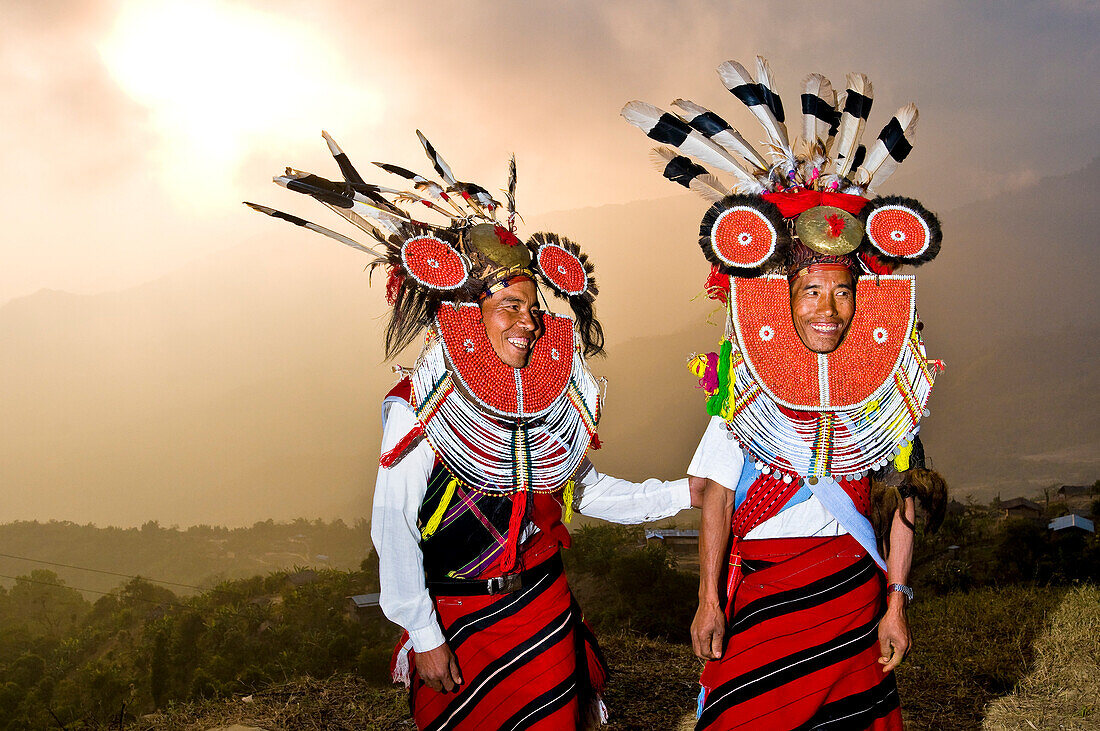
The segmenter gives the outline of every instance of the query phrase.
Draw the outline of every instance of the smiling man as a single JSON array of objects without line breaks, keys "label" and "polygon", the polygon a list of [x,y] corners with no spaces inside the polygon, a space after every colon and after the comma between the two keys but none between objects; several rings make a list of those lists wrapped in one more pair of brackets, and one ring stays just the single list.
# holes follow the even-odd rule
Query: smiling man
[{"label": "smiling man", "polygon": [[[704,659],[696,729],[854,729],[895,730],[903,724],[893,671],[910,648],[905,609],[913,594],[907,583],[913,543],[914,495],[928,506],[943,505],[944,481],[925,467],[917,435],[937,367],[925,355],[916,314],[913,277],[892,274],[899,266],[923,264],[939,252],[940,232],[935,216],[911,199],[874,197],[872,192],[908,153],[917,114],[913,104],[902,108],[868,147],[858,144],[871,104],[871,83],[861,74],[849,74],[843,95],[818,73],[805,77],[800,99],[802,139],[791,141],[769,64],[758,56],[755,75],[733,60],[718,66],[724,85],[764,126],[769,148],[761,155],[715,113],[680,99],[676,116],[641,102],[627,103],[622,115],[653,139],[679,150],[657,149],[665,177],[704,195],[714,203],[701,220],[699,244],[712,267],[707,290],[728,306],[721,352],[692,357],[690,367],[701,379],[711,420],[687,471],[705,493],[701,523],[699,605],[692,627],[693,650]],[[704,164],[734,174],[732,193]]]},{"label": "smiling man", "polygon": [[[523,243],[515,234],[515,164],[509,179],[506,223],[498,221],[500,205],[479,185],[459,181],[425,137],[419,136],[441,182],[390,164],[379,167],[413,182],[414,191],[397,191],[366,184],[339,147],[325,135],[346,179],[340,184],[293,170],[275,181],[324,202],[375,238],[380,251],[303,220],[262,206],[252,207],[376,255],[372,265],[388,268],[387,297],[393,309],[386,331],[386,357],[394,358],[426,331],[415,366],[395,369],[401,377],[383,402],[382,454],[375,487],[371,534],[379,556],[382,610],[405,630],[393,660],[394,679],[408,684],[413,718],[420,729],[581,729],[607,718],[600,696],[607,673],[602,656],[565,579],[559,550],[571,541],[565,525],[574,511],[615,522],[637,523],[671,516],[702,498],[689,490],[688,480],[629,482],[598,473],[587,459],[588,448],[598,446],[597,430],[602,408],[599,384],[589,371],[585,358],[603,352],[603,332],[592,307],[597,290],[591,263],[575,244],[554,234],[536,233]],[[575,318],[544,311],[540,304],[540,284],[568,302]],[[412,202],[450,218],[448,226],[421,221],[395,204]]]}]

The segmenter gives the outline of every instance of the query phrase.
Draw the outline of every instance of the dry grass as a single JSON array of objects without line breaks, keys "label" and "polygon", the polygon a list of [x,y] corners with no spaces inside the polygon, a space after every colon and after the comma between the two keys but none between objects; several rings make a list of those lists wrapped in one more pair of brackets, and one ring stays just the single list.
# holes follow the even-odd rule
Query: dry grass
[{"label": "dry grass", "polygon": [[989,704],[983,728],[989,731],[1056,729],[1071,731],[1100,728],[1100,589],[1094,586],[1084,586],[1068,591],[1052,618],[1049,627],[1036,641],[1034,668],[1017,686],[1013,693]]},{"label": "dry grass", "polygon": [[407,692],[400,688],[378,688],[355,676],[334,676],[324,680],[302,678],[255,693],[246,700],[239,698],[215,701],[174,704],[165,711],[144,717],[128,728],[133,729],[167,731],[199,731],[235,725],[260,728],[275,731],[405,731],[415,728],[408,716]]}]

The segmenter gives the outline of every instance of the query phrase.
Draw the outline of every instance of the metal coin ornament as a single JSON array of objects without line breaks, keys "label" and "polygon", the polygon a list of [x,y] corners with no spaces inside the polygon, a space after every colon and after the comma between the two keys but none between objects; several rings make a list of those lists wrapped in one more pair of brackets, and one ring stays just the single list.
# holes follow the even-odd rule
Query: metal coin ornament
[{"label": "metal coin ornament", "polygon": [[857,219],[845,210],[830,206],[816,206],[799,215],[795,223],[795,232],[799,239],[807,246],[820,253],[835,256],[847,254],[857,249],[863,239],[864,227]]},{"label": "metal coin ornament", "polygon": [[401,247],[402,262],[407,272],[419,285],[436,290],[454,290],[464,285],[468,279],[469,271],[466,261],[458,252],[445,242],[433,236],[424,235],[409,239]]},{"label": "metal coin ornament", "polygon": [[559,245],[549,243],[539,247],[536,258],[539,270],[554,288],[563,294],[570,297],[582,295],[588,290],[588,275],[581,261],[574,255]]}]

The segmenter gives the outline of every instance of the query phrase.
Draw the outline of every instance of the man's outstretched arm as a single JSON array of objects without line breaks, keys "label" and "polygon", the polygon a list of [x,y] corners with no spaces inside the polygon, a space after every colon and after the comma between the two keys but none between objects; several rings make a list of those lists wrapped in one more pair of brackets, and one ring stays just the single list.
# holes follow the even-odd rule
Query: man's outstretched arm
[{"label": "man's outstretched arm", "polygon": [[699,605],[691,627],[694,654],[703,659],[717,659],[721,657],[725,631],[725,617],[721,603],[720,581],[723,567],[728,559],[728,549],[734,503],[734,492],[716,482],[698,477],[688,477],[693,482],[704,483],[699,545],[700,570]]},{"label": "man's outstretched arm", "polygon": [[[902,592],[888,592],[886,613],[879,624],[878,631],[881,655],[879,662],[884,665],[883,672],[889,672],[899,665],[909,650],[911,639],[906,613],[907,598]],[[914,532],[911,526],[915,524],[915,501],[911,497],[905,499],[893,516],[887,557],[887,584],[907,584],[912,561],[914,541]],[[908,523],[902,520],[902,510]]]}]

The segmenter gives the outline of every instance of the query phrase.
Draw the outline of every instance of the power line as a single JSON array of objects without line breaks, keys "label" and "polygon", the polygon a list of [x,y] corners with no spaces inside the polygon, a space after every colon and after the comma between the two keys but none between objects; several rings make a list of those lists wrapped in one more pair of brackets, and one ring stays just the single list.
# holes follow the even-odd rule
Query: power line
[{"label": "power line", "polygon": [[217,588],[205,588],[188,584],[164,580],[160,580],[138,575],[131,575],[105,570],[62,563],[3,553],[0,553],[0,557],[20,560],[54,566],[97,573],[129,579],[140,579],[154,583],[169,585],[194,589],[201,592],[210,591],[226,592]]},{"label": "power line", "polygon": [[[75,591],[86,592],[107,596],[114,596],[116,592],[108,592],[66,585],[52,582],[37,580],[26,577],[16,577],[0,574],[0,578],[10,579],[19,582],[23,582],[59,588],[67,588]],[[147,599],[140,597],[129,597],[132,599],[156,605],[169,605],[184,609],[192,609],[194,608],[181,603],[170,601],[162,601]]]}]

